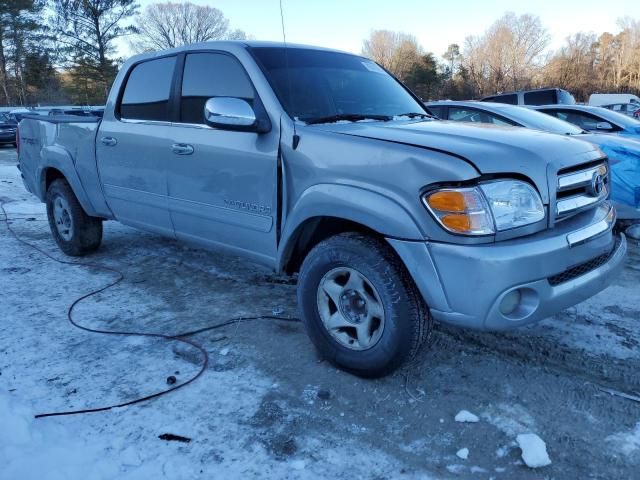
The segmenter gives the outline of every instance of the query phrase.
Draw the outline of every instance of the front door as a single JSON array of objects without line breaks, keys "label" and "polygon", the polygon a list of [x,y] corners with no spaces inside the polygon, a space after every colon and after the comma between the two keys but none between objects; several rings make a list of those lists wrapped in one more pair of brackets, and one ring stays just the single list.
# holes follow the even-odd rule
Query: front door
[{"label": "front door", "polygon": [[174,150],[173,157],[168,168],[168,184],[169,206],[177,237],[214,247],[218,246],[241,252],[267,264],[272,263],[276,255],[277,187],[277,166],[279,135],[277,126],[265,134],[214,129],[204,124],[204,105],[207,99],[218,96],[243,98],[252,104],[258,101],[256,92],[240,61],[227,53],[187,53],[184,62],[184,74],[176,90],[180,92],[179,111],[171,133],[171,140]]},{"label": "front door", "polygon": [[133,67],[126,82],[121,102],[115,108],[114,114],[103,119],[96,138],[96,150],[97,162],[106,200],[116,219],[124,223],[170,236],[174,234],[168,206],[167,189],[167,176],[168,164],[172,159],[170,94],[176,61],[176,56],[145,61]]}]

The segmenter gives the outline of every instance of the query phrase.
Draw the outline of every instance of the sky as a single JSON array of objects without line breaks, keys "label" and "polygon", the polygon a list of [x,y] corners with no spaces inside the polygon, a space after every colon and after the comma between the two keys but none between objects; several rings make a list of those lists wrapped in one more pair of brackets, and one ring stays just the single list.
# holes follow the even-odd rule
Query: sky
[{"label": "sky", "polygon": [[[640,16],[637,0],[439,0],[282,0],[287,41],[328,47],[360,54],[363,40],[375,29],[386,29],[413,34],[425,50],[441,56],[451,42],[463,45],[465,37],[482,33],[497,19],[508,11],[538,15],[551,36],[550,50],[559,48],[567,36],[578,31],[601,33],[605,31],[617,33],[616,19],[626,16]],[[194,3],[212,6],[221,10],[229,20],[231,28],[243,30],[257,40],[282,40],[279,0],[190,0]],[[142,7],[155,2],[151,0],[138,0]],[[127,56],[127,48],[123,47],[120,54]]]}]

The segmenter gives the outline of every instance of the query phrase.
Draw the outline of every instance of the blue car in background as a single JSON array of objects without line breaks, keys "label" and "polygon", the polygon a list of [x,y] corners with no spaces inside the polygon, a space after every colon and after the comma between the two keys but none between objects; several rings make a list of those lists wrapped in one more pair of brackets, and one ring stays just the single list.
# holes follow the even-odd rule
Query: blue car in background
[{"label": "blue car in background", "polygon": [[[426,107],[430,113],[443,120],[478,123],[487,123],[502,126],[515,126],[529,128],[579,138],[596,145],[609,157],[612,175],[612,197],[621,220],[640,220],[640,142],[619,136],[591,133],[570,123],[524,107],[498,103],[466,101],[441,101],[425,103]],[[559,111],[572,106],[558,106]]]},{"label": "blue car in background", "polygon": [[582,129],[594,133],[600,133],[613,134],[630,138],[640,141],[640,120],[631,117],[602,107],[589,106],[585,105],[545,105],[530,107],[537,110],[573,124]]}]

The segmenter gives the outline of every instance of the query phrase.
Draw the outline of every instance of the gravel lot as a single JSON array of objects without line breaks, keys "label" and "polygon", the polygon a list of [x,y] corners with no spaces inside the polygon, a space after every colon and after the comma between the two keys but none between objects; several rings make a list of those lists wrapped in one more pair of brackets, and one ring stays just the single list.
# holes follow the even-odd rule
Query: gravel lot
[{"label": "gravel lot", "polygon": [[[526,479],[551,478],[640,478],[640,401],[640,350],[640,245],[631,242],[625,270],[613,286],[588,301],[529,328],[505,334],[485,334],[439,327],[432,345],[409,368],[381,380],[363,380],[344,373],[319,360],[299,323],[264,320],[236,325],[192,337],[209,351],[210,363],[202,378],[185,389],[140,405],[109,412],[36,420],[28,425],[30,436],[23,449],[34,448],[23,460],[0,445],[0,461],[20,474],[31,457],[52,471],[80,455],[94,457],[93,478],[303,478],[332,477],[337,479],[430,478]],[[103,336],[75,330],[66,320],[66,307],[78,296],[112,281],[113,275],[76,266],[57,264],[20,244],[0,225],[0,295],[4,312],[0,326],[0,414],[3,398],[16,412],[39,412],[91,407],[120,402],[164,388],[169,374],[183,381],[201,366],[198,351],[175,343],[144,338]],[[129,329],[170,334],[195,329],[241,315],[297,315],[294,282],[273,277],[270,272],[237,258],[200,250],[108,221],[102,249],[89,260],[121,270],[126,278],[121,284],[78,305],[77,318],[86,326],[108,329]],[[52,239],[40,203],[24,190],[15,167],[15,150],[0,146],[0,197],[19,236],[62,259]],[[530,431],[545,440],[552,464],[537,471],[524,466],[515,436]],[[42,450],[53,446],[42,438],[74,442],[55,457],[45,457]],[[479,423],[457,423],[453,418],[463,408],[481,417]],[[166,442],[157,438],[162,432],[191,437],[191,443]],[[469,448],[468,460],[455,455],[462,448]]]}]

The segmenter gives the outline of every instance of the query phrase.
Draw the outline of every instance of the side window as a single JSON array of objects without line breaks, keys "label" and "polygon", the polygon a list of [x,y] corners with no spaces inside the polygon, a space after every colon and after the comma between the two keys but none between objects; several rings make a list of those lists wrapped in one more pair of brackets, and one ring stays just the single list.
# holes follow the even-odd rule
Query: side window
[{"label": "side window", "polygon": [[568,122],[566,113],[561,112],[556,110],[550,110],[544,109],[546,110],[538,110],[544,113],[560,119]]},{"label": "side window", "polygon": [[554,115],[561,119],[573,124],[585,130],[596,130],[596,124],[604,120],[590,114],[578,111],[568,110],[558,110],[554,111]]},{"label": "side window", "polygon": [[499,116],[492,114],[487,113],[488,118],[489,122],[487,123],[491,123],[495,125],[504,126],[514,126],[517,124],[516,123]]},{"label": "side window", "polygon": [[499,103],[502,103],[514,105],[518,105],[518,99],[517,94],[509,94],[505,95],[498,95],[493,97],[491,101]]},{"label": "side window", "polygon": [[132,119],[162,121],[170,121],[169,103],[170,93],[176,58],[175,56],[142,62],[134,67],[128,78],[119,109],[120,117],[124,119]]},{"label": "side window", "polygon": [[474,109],[469,109],[449,106],[449,119],[454,121],[469,122],[485,123],[503,126],[512,126],[516,124],[500,116],[487,112]]},{"label": "side window", "polygon": [[460,107],[449,106],[448,119],[453,121],[466,122],[482,122],[479,111],[472,109],[468,109]]},{"label": "side window", "polygon": [[186,55],[182,85],[180,108],[180,121],[184,123],[204,124],[204,105],[209,98],[216,97],[240,97],[253,104],[254,96],[254,90],[247,74],[238,60],[226,54],[206,53],[194,53]]},{"label": "side window", "polygon": [[425,107],[429,113],[430,113],[440,119],[443,119],[444,107],[440,106],[427,106],[429,107]]},{"label": "side window", "polygon": [[538,91],[524,93],[524,105],[544,105],[556,103],[556,90],[542,90]]}]

